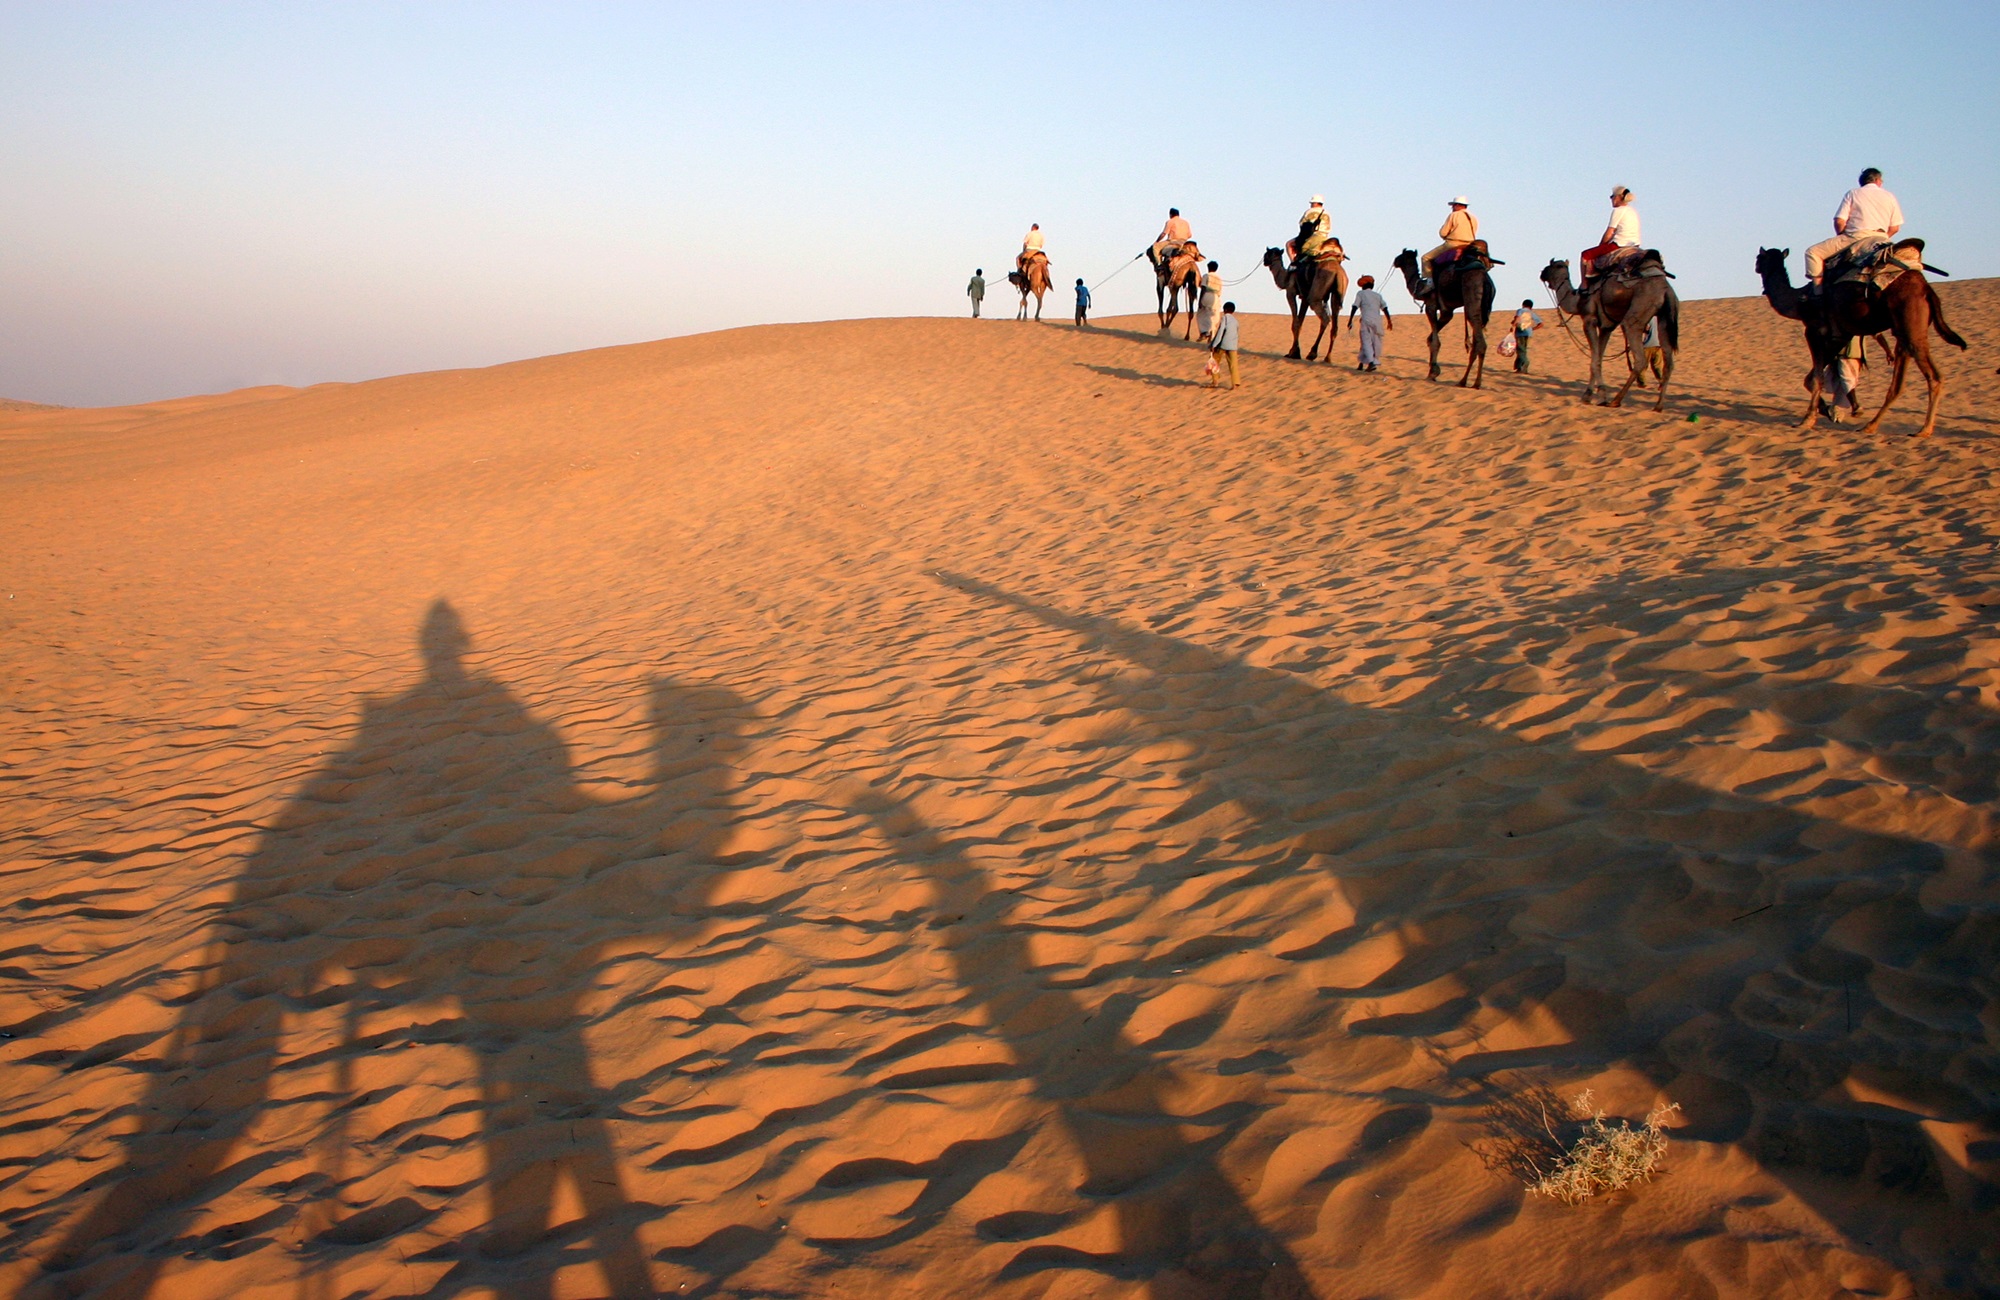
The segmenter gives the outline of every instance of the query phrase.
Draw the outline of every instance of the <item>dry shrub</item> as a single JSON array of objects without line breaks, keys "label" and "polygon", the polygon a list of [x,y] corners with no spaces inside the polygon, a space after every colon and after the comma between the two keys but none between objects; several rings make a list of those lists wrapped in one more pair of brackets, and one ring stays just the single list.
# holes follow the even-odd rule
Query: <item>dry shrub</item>
[{"label": "dry shrub", "polygon": [[1536,1179],[1528,1184],[1529,1190],[1551,1197],[1567,1205],[1575,1205],[1603,1192],[1616,1190],[1649,1180],[1665,1158],[1668,1142],[1667,1117],[1680,1109],[1677,1103],[1657,1104],[1638,1127],[1620,1119],[1607,1122],[1606,1113],[1595,1105],[1594,1093],[1587,1089],[1572,1101],[1573,1120],[1578,1127],[1577,1136],[1565,1147],[1543,1107],[1543,1129],[1561,1152],[1546,1169],[1535,1165]]}]

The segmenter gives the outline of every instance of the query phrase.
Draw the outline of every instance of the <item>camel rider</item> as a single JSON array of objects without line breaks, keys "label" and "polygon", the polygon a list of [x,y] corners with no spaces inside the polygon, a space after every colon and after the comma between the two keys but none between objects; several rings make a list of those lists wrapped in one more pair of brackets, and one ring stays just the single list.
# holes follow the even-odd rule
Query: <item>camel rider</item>
[{"label": "camel rider", "polygon": [[1331,217],[1324,205],[1323,195],[1313,195],[1308,208],[1299,218],[1299,236],[1288,248],[1296,261],[1311,261],[1331,236]]},{"label": "camel rider", "polygon": [[1580,311],[1587,311],[1589,298],[1594,288],[1594,278],[1602,270],[1608,270],[1613,260],[1610,255],[1622,250],[1639,247],[1641,237],[1641,223],[1630,189],[1619,185],[1610,192],[1611,211],[1608,223],[1597,245],[1582,252],[1578,259],[1582,279]]},{"label": "camel rider", "polygon": [[1168,217],[1159,235],[1150,248],[1155,262],[1164,264],[1179,253],[1183,245],[1192,242],[1190,223],[1182,217],[1178,208],[1170,208]]},{"label": "camel rider", "polygon": [[1593,275],[1597,260],[1617,250],[1640,246],[1641,224],[1630,189],[1619,185],[1610,192],[1612,208],[1607,226],[1598,244],[1580,254],[1580,272],[1587,279]]},{"label": "camel rider", "polygon": [[1025,272],[1031,258],[1039,255],[1046,259],[1044,248],[1045,238],[1038,223],[1032,223],[1030,229],[1024,238],[1021,251],[1017,258],[1017,270]]},{"label": "camel rider", "polygon": [[1449,201],[1450,213],[1438,231],[1443,242],[1422,257],[1423,280],[1428,284],[1433,282],[1435,265],[1440,259],[1448,263],[1456,258],[1461,250],[1470,245],[1478,236],[1478,219],[1469,210],[1469,199],[1462,194]]},{"label": "camel rider", "polygon": [[1879,236],[1892,240],[1904,225],[1903,213],[1896,198],[1882,186],[1882,172],[1870,167],[1860,174],[1857,187],[1846,193],[1834,217],[1835,236],[1807,248],[1804,259],[1806,275],[1814,285],[1820,284],[1826,262],[1865,236]]}]

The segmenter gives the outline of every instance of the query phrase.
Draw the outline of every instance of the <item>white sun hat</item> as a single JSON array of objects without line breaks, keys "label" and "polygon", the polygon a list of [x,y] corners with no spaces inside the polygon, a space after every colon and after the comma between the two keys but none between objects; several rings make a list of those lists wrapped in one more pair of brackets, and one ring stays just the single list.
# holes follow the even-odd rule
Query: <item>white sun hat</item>
[{"label": "white sun hat", "polygon": [[1449,205],[1469,206],[1469,199],[1464,195],[1460,195],[1453,198],[1449,201]]},{"label": "white sun hat", "polygon": [[1324,195],[1315,194],[1310,201],[1312,205],[1324,205]]}]

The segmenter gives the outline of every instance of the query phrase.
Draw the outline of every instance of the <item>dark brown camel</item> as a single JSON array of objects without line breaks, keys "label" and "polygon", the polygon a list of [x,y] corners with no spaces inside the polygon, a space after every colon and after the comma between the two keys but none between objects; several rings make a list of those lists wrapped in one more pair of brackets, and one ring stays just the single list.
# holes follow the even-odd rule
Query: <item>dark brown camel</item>
[{"label": "dark brown camel", "polygon": [[[1791,284],[1786,263],[1790,249],[1759,248],[1756,264],[1767,299],[1782,317],[1802,320],[1813,363],[1808,409],[1801,428],[1814,428],[1821,412],[1822,381],[1828,366],[1836,365],[1853,338],[1892,331],[1897,341],[1894,364],[1881,407],[1861,432],[1872,435],[1899,394],[1912,358],[1927,382],[1927,408],[1924,423],[1914,436],[1925,437],[1933,433],[1944,387],[1941,372],[1930,354],[1929,336],[1933,327],[1946,342],[1964,350],[1968,344],[1946,323],[1937,294],[1920,270],[1906,270],[1879,289],[1866,282],[1835,283],[1816,296],[1803,293]],[[1905,240],[1896,245],[1921,257],[1922,240]]]},{"label": "dark brown camel", "polygon": [[1560,310],[1580,317],[1590,346],[1591,374],[1582,400],[1593,404],[1606,385],[1603,376],[1604,353],[1614,330],[1622,330],[1627,350],[1628,372],[1625,382],[1606,405],[1618,408],[1636,380],[1642,387],[1646,353],[1644,338],[1648,325],[1657,318],[1662,362],[1655,411],[1663,411],[1667,385],[1673,372],[1678,341],[1678,297],[1664,274],[1615,278],[1597,286],[1586,309],[1572,283],[1568,261],[1555,258],[1539,276],[1555,297]]},{"label": "dark brown camel", "polygon": [[1144,254],[1155,271],[1157,307],[1160,332],[1167,332],[1180,313],[1180,294],[1185,293],[1188,320],[1185,337],[1191,339],[1198,297],[1201,259],[1197,245],[1191,242],[1182,247],[1195,252],[1193,257],[1178,257],[1162,259],[1150,245]]},{"label": "dark brown camel", "polygon": [[1035,299],[1034,320],[1041,320],[1042,299],[1052,284],[1049,273],[1050,264],[1045,254],[1037,253],[1028,258],[1025,271],[1017,270],[1009,273],[1007,279],[1020,293],[1021,297],[1017,320],[1027,320],[1027,299],[1031,292]]},{"label": "dark brown camel", "polygon": [[1314,263],[1304,273],[1296,263],[1287,267],[1283,252],[1276,248],[1267,248],[1262,264],[1271,271],[1275,284],[1286,294],[1293,325],[1293,342],[1288,358],[1300,359],[1300,334],[1308,308],[1319,317],[1320,331],[1304,359],[1319,360],[1322,341],[1325,345],[1325,360],[1331,364],[1346,287],[1346,277],[1337,260]]},{"label": "dark brown camel", "polygon": [[1466,247],[1455,261],[1440,269],[1428,289],[1423,288],[1419,256],[1414,249],[1404,249],[1392,263],[1405,274],[1406,285],[1412,298],[1422,303],[1430,325],[1428,378],[1435,380],[1442,374],[1438,358],[1440,333],[1459,308],[1465,309],[1467,340],[1467,364],[1458,386],[1483,388],[1483,369],[1486,352],[1484,332],[1497,293],[1489,275],[1490,267],[1505,263],[1491,258],[1483,239]]}]

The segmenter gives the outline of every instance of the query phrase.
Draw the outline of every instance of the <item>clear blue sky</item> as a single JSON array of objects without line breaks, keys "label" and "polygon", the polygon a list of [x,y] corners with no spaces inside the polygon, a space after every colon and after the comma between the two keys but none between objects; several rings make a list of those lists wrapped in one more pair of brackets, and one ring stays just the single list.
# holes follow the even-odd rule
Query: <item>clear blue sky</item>
[{"label": "clear blue sky", "polygon": [[[1609,186],[1629,184],[1686,297],[1748,294],[1759,243],[1802,247],[1827,233],[1833,207],[1862,165],[1882,166],[1934,261],[1961,276],[2000,274],[1992,217],[2000,202],[2000,2],[1861,7],[1764,3],[1618,5],[1092,5],[118,4],[0,3],[0,396],[76,404],[121,402],[270,382],[301,384],[496,361],[766,321],[958,313],[972,267],[1003,270],[1030,220],[1043,223],[1059,281],[1099,280],[1147,243],[1172,203],[1233,277],[1286,235],[1309,194],[1323,190],[1358,268],[1381,274],[1401,246],[1429,247],[1451,193],[1469,193],[1517,301],[1549,256],[1572,256],[1603,228]],[[1149,310],[1153,294],[1140,266],[1100,291],[1099,313]],[[1283,305],[1265,278],[1236,293],[1253,312]]]}]

